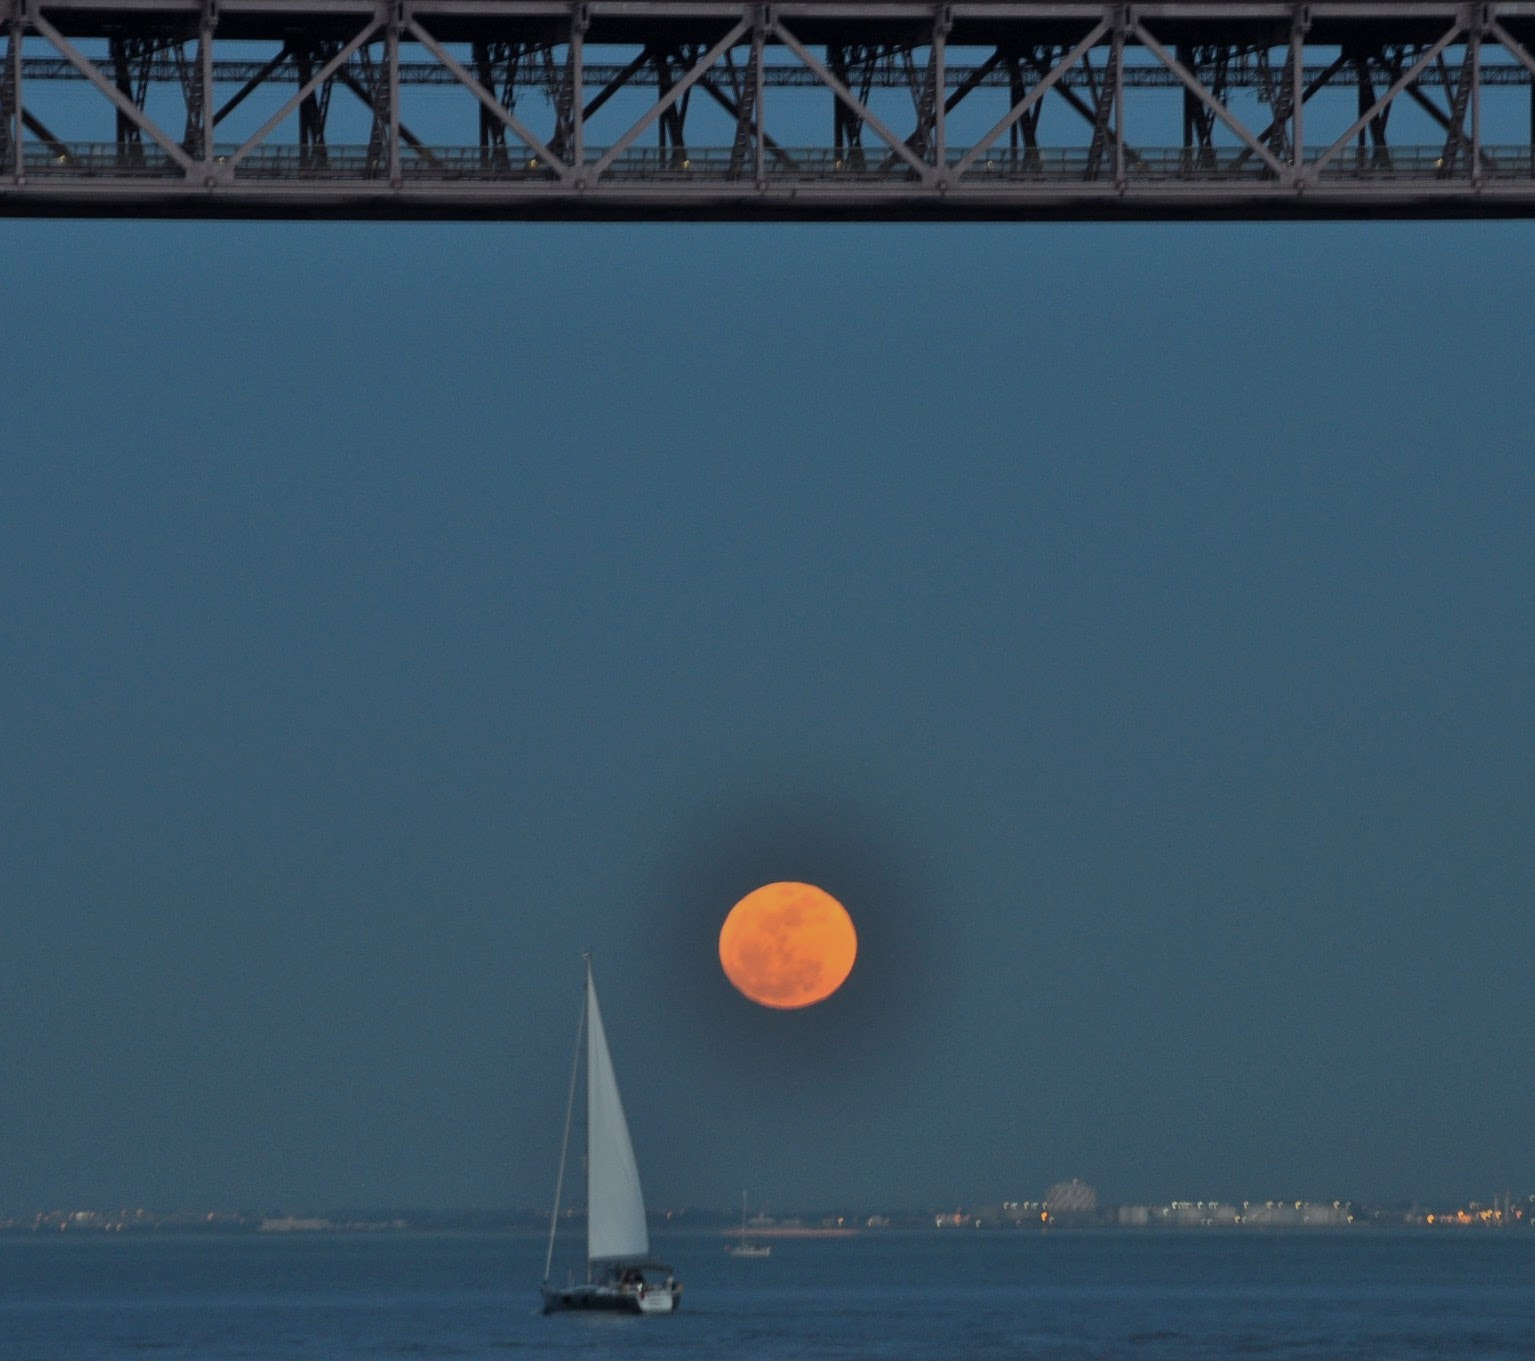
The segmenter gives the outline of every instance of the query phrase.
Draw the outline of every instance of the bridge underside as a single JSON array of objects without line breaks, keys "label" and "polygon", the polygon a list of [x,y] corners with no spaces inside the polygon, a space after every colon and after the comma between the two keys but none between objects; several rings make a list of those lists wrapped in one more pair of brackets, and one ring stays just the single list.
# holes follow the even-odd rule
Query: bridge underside
[{"label": "bridge underside", "polygon": [[0,213],[17,215],[347,218],[820,219],[889,220],[1524,216],[1535,209],[1535,5],[1315,0],[1310,4],[1183,0],[1132,6],[1024,0],[937,4],[898,0],[811,0],[767,5],[729,0],[10,0],[0,14]]}]

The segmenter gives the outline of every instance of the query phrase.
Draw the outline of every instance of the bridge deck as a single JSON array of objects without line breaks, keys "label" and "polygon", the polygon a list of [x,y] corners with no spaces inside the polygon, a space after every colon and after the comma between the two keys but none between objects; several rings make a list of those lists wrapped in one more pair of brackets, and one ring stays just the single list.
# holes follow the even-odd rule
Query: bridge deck
[{"label": "bridge deck", "polygon": [[810,0],[770,5],[718,0],[12,0],[0,13],[0,214],[466,218],[1005,218],[1487,216],[1535,213],[1535,0],[1480,5],[1359,0],[1179,0],[1131,6],[1037,0],[975,0],[947,5],[897,0]]}]

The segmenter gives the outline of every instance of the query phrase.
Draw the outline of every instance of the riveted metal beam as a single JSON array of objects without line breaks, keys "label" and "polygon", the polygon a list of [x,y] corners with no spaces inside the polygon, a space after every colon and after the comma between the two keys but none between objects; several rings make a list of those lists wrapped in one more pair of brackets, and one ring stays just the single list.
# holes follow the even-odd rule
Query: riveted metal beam
[{"label": "riveted metal beam", "polygon": [[0,0],[0,214],[643,218],[1059,218],[1535,215],[1535,3],[1519,0],[910,0],[449,0]]}]

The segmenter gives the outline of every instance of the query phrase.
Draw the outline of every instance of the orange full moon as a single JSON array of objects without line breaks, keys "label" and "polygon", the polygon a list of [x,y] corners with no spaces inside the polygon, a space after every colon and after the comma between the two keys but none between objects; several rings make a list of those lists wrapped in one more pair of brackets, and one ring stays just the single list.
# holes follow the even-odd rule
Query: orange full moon
[{"label": "orange full moon", "polygon": [[840,987],[852,971],[857,951],[857,937],[850,916],[839,901],[816,886],[795,882],[775,882],[754,890],[733,907],[721,928],[718,953],[725,974],[741,994],[765,1006],[781,1009],[799,1009],[824,1000]]}]

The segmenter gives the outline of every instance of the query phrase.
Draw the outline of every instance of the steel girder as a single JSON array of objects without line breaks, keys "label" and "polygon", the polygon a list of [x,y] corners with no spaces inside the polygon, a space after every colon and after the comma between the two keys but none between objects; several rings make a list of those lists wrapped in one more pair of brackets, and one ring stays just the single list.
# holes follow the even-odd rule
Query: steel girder
[{"label": "steel girder", "polygon": [[901,219],[1528,215],[1535,211],[1535,2],[1172,0],[1141,5],[982,0],[943,5],[902,0],[802,0],[784,5],[705,0],[0,0],[0,213],[236,217]]}]

